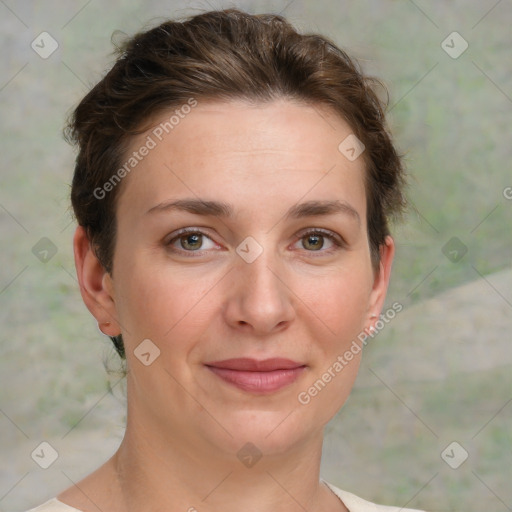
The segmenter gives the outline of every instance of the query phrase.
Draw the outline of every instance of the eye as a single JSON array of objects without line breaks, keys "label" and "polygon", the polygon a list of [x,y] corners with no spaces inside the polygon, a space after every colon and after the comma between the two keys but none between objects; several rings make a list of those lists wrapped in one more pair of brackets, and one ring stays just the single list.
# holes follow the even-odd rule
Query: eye
[{"label": "eye", "polygon": [[[215,248],[216,244],[203,232],[195,228],[184,228],[178,232],[175,236],[165,244],[170,247],[172,251],[179,252],[198,252]],[[210,243],[210,246],[204,247],[204,243],[207,239]]]},{"label": "eye", "polygon": [[[303,248],[309,252],[318,252],[324,254],[329,254],[343,248],[345,245],[344,241],[339,236],[332,232],[319,229],[315,229],[303,233],[298,241],[301,242]],[[327,250],[322,250],[325,246],[325,240],[327,239],[329,243]]]},{"label": "eye", "polygon": [[[219,246],[206,234],[197,228],[183,228],[174,235],[165,245],[169,247],[171,251],[178,253],[187,253],[188,257],[193,255],[190,253],[198,253],[197,256],[201,255],[203,251],[214,249]],[[330,231],[316,228],[302,233],[296,243],[301,242],[302,248],[309,253],[319,253],[319,255],[331,254],[341,249],[346,245],[343,239],[338,235]],[[205,247],[204,245],[207,240],[210,244]],[[326,244],[327,239],[327,249],[325,249]]]}]

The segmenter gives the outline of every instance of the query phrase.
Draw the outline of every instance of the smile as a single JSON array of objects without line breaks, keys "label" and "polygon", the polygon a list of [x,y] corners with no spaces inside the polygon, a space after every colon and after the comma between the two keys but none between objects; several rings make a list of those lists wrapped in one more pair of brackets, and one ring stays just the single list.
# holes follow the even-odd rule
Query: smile
[{"label": "smile", "polygon": [[287,359],[276,358],[260,361],[253,359],[241,358],[215,362],[206,364],[206,367],[216,375],[226,382],[244,391],[260,394],[275,392],[289,385],[295,381],[307,366]]}]

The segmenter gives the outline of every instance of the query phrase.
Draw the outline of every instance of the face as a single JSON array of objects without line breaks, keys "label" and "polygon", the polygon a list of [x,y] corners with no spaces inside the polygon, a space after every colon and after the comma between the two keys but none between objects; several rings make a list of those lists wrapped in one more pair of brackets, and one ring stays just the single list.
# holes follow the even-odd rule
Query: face
[{"label": "face", "polygon": [[117,319],[109,328],[112,335],[122,332],[127,353],[129,414],[151,432],[172,433],[174,439],[215,448],[233,455],[249,440],[264,453],[281,453],[317,435],[347,399],[357,373],[361,354],[353,343],[370,323],[370,315],[379,314],[386,291],[393,252],[392,239],[382,248],[380,272],[373,271],[367,234],[363,157],[350,161],[337,148],[351,132],[349,125],[335,114],[321,108],[282,100],[256,106],[241,102],[199,103],[167,133],[157,127],[173,113],[158,117],[153,128],[133,140],[127,159],[143,146],[152,146],[123,180],[117,211],[118,225],[112,276],[105,273],[93,292],[101,307],[89,306],[98,321]]}]

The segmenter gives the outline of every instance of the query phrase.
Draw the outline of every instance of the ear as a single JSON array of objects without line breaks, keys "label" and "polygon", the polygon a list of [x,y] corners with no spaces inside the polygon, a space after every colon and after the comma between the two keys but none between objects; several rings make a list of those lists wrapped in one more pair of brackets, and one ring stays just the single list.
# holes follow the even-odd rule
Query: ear
[{"label": "ear", "polygon": [[82,297],[84,302],[91,313],[97,321],[101,331],[106,335],[113,336],[120,334],[121,330],[117,320],[117,315],[113,290],[113,282],[111,276],[104,268],[96,256],[91,246],[85,230],[82,226],[78,226],[75,232],[73,243],[74,255],[76,271]]},{"label": "ear", "polygon": [[373,327],[380,315],[385,299],[390,279],[392,264],[395,252],[395,245],[392,236],[387,236],[384,243],[379,247],[380,257],[379,267],[378,271],[374,271],[374,281],[370,297],[367,314],[366,325],[366,329]]}]

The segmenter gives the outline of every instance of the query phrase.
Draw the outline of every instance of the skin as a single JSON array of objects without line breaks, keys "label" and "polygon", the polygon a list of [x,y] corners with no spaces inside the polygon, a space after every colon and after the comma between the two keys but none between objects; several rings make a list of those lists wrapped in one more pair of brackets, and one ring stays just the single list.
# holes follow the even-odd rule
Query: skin
[{"label": "skin", "polygon": [[[122,333],[126,345],[128,410],[126,434],[117,452],[102,467],[58,496],[61,501],[84,511],[167,511],[259,511],[348,510],[326,486],[318,483],[324,427],[346,401],[358,372],[360,352],[306,406],[296,397],[312,385],[380,314],[389,281],[395,245],[390,236],[381,248],[379,269],[372,268],[367,232],[363,157],[350,162],[337,147],[352,132],[346,121],[324,108],[282,99],[256,106],[242,101],[200,102],[122,181],[117,213],[118,226],[112,276],[105,271],[95,256],[83,229],[78,226],[74,239],[75,262],[83,300],[107,336]],[[269,395],[256,395],[227,384],[204,366],[205,362],[237,357],[285,357],[307,365],[295,382]],[[235,211],[232,219],[175,211],[145,214],[153,207],[172,199],[199,198],[230,203]],[[287,219],[284,214],[294,204],[311,200],[339,200],[349,204],[360,218],[344,213]],[[317,249],[303,233],[310,228],[328,230],[342,237],[347,244],[339,249],[325,236]],[[134,351],[143,339],[151,339],[161,354],[147,367],[135,357]],[[254,262],[246,263],[235,250],[250,235],[264,250]],[[262,458],[250,468],[241,463],[236,453],[249,441],[262,453]],[[178,230],[185,227],[199,228],[205,235],[200,241],[175,238]],[[132,140],[132,150],[139,149],[152,129]],[[155,125],[170,117],[167,112],[155,119]]]}]

